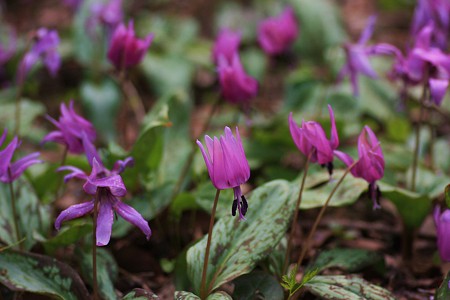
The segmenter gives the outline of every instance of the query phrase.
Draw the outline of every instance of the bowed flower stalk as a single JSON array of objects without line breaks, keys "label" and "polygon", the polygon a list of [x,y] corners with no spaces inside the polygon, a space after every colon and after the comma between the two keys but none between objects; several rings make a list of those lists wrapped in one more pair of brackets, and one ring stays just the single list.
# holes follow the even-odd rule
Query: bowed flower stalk
[{"label": "bowed flower stalk", "polygon": [[241,190],[240,185],[245,183],[250,178],[250,168],[246,158],[237,126],[236,129],[236,138],[229,127],[225,127],[223,136],[211,138],[207,134],[205,137],[205,146],[197,139],[197,144],[200,148],[202,154],[212,183],[217,190],[211,215],[202,276],[200,292],[201,298],[205,299],[209,291],[206,290],[206,278],[208,261],[215,216],[220,190],[231,188],[234,190],[234,200],[232,206],[232,215],[235,216],[237,212],[241,221],[245,220],[245,215],[248,208],[248,203]]},{"label": "bowed flower stalk", "polygon": [[328,105],[329,115],[330,115],[331,127],[330,139],[329,141],[321,125],[314,121],[302,121],[302,125],[301,127],[297,125],[293,118],[292,113],[289,116],[289,126],[291,135],[294,142],[297,147],[307,158],[304,168],[299,193],[294,212],[294,215],[286,251],[283,273],[287,270],[293,238],[298,218],[298,214],[301,203],[304,186],[310,162],[318,163],[325,168],[326,166],[331,177],[333,169],[333,157],[335,149],[339,146],[339,140],[336,127],[334,113],[330,105]]},{"label": "bowed flower stalk", "polygon": [[449,236],[450,228],[450,209],[445,209],[442,213],[439,206],[436,206],[434,210],[434,220],[436,228],[437,238],[437,242],[440,258],[441,256],[442,261],[450,261],[450,234]]},{"label": "bowed flower stalk", "polygon": [[[66,170],[72,172],[64,177],[65,183],[72,178],[77,178],[85,181],[83,188],[87,194],[94,196],[93,200],[84,203],[73,205],[61,212],[55,222],[55,228],[59,230],[62,222],[77,218],[93,212],[93,239],[92,248],[93,272],[94,283],[93,281],[94,299],[98,299],[97,290],[96,246],[104,246],[109,243],[111,235],[113,222],[115,213],[122,217],[123,219],[139,228],[145,235],[148,240],[151,235],[151,230],[147,222],[135,209],[121,201],[118,197],[124,197],[127,191],[120,174],[125,168],[133,164],[133,160],[129,157],[124,161],[117,161],[112,170],[108,170],[103,166],[102,162],[97,160],[98,154],[96,152],[87,154],[88,158],[92,165],[92,170],[89,176],[81,170],[71,166],[62,167],[57,170],[62,171]],[[90,149],[95,149],[92,144]]]},{"label": "bowed flower stalk", "polygon": [[[8,183],[10,188],[13,215],[16,238],[19,243],[20,239],[20,233],[17,221],[18,217],[17,217],[15,196],[13,186],[13,181],[20,177],[26,169],[32,165],[43,162],[37,158],[41,155],[37,152],[32,153],[12,163],[13,154],[20,145],[20,143],[17,137],[14,137],[10,143],[2,150],[0,152],[0,181],[4,183]],[[0,148],[5,141],[7,134],[7,130],[5,129],[0,139]],[[20,244],[20,248],[22,249],[22,244]]]},{"label": "bowed flower stalk", "polygon": [[126,78],[126,72],[128,69],[137,65],[142,61],[154,37],[152,33],[148,35],[143,39],[140,39],[135,36],[134,25],[133,21],[130,21],[127,28],[124,24],[121,24],[116,28],[112,37],[107,55],[109,60],[118,72],[118,80],[123,93],[127,98],[139,124],[145,116],[145,108],[137,90],[131,81]]},{"label": "bowed flower stalk", "polygon": [[288,50],[297,37],[299,32],[299,28],[294,11],[291,7],[287,7],[278,17],[271,17],[261,22],[258,27],[258,41],[263,50],[269,55],[278,55]]}]

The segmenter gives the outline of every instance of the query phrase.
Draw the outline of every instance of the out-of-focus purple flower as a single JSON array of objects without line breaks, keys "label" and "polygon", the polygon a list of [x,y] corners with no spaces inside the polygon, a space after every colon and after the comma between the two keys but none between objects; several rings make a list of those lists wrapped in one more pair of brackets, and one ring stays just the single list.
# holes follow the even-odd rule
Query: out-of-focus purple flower
[{"label": "out-of-focus purple flower", "polygon": [[[32,165],[37,163],[41,163],[42,161],[37,159],[41,153],[35,152],[28,155],[20,159],[15,162],[11,162],[15,151],[20,145],[17,137],[14,137],[10,143],[2,150],[0,152],[0,181],[6,183],[10,183],[20,177],[25,170]],[[6,139],[7,133],[6,128],[0,138],[0,147]]]},{"label": "out-of-focus purple flower", "polygon": [[277,55],[286,51],[295,40],[297,38],[299,31],[299,27],[293,10],[291,7],[287,7],[279,16],[268,18],[260,23],[258,27],[258,39],[259,43],[265,52],[270,55]]},{"label": "out-of-focus purple flower", "polygon": [[412,37],[416,35],[426,26],[430,24],[434,24],[434,29],[431,33],[432,37],[431,38],[433,46],[444,50],[447,48],[448,34],[450,27],[450,2],[447,0],[419,0],[416,7],[411,28]]},{"label": "out-of-focus purple flower", "polygon": [[330,139],[329,141],[321,125],[314,121],[302,121],[302,125],[300,128],[298,125],[293,119],[292,112],[289,116],[289,124],[290,132],[296,146],[303,154],[307,156],[311,155],[310,161],[327,167],[331,175],[333,167],[333,157],[335,150],[339,144],[339,140],[333,111],[330,105],[328,105],[329,115],[330,115],[331,127]]},{"label": "out-of-focus purple flower", "polygon": [[240,220],[245,220],[245,215],[248,208],[248,204],[246,199],[241,193],[240,185],[246,182],[250,176],[250,168],[246,158],[237,126],[236,129],[236,138],[234,137],[230,128],[225,126],[224,135],[219,138],[215,137],[212,139],[206,134],[205,141],[206,149],[198,139],[197,143],[202,153],[211,180],[214,186],[220,190],[229,188],[233,188],[234,192],[234,199],[232,207],[232,215],[236,216],[236,209],[239,213]]},{"label": "out-of-focus purple flower", "polygon": [[[374,204],[374,209],[380,208],[378,201],[380,196],[380,192],[378,187],[375,182],[383,177],[385,164],[384,158],[380,144],[376,136],[368,126],[365,126],[362,131],[358,139],[358,151],[359,159],[350,171],[353,176],[362,178],[369,183],[369,193]],[[349,167],[353,164],[354,161],[352,157],[347,154],[340,151],[335,151],[335,155]]]},{"label": "out-of-focus purple flower", "polygon": [[91,14],[86,23],[87,28],[90,33],[94,32],[98,25],[101,24],[110,32],[114,31],[118,25],[122,22],[123,18],[122,0],[109,0],[106,2],[100,3],[96,3],[92,4],[91,9]]},{"label": "out-of-focus purple flower", "polygon": [[51,132],[44,137],[43,143],[51,141],[62,144],[67,146],[68,151],[75,154],[79,154],[85,152],[83,144],[83,139],[84,135],[91,143],[96,139],[96,132],[92,124],[88,121],[76,113],[73,106],[73,100],[71,100],[68,108],[63,102],[60,107],[61,115],[57,121],[49,116],[46,118],[57,127],[57,130]]},{"label": "out-of-focus purple flower", "polygon": [[390,55],[399,53],[398,49],[391,45],[387,44],[379,44],[371,46],[366,45],[373,33],[376,20],[376,16],[371,16],[369,19],[365,28],[356,44],[346,44],[344,48],[346,56],[346,63],[339,72],[338,81],[342,80],[344,77],[349,76],[353,91],[354,96],[359,96],[359,91],[358,76],[361,74],[374,79],[378,77],[369,60],[370,56],[379,55]]},{"label": "out-of-focus purple flower", "polygon": [[154,35],[150,34],[144,39],[139,39],[135,37],[134,26],[132,21],[130,21],[127,28],[124,24],[120,24],[116,29],[113,35],[108,52],[108,57],[110,61],[118,70],[122,70],[124,68],[129,68],[140,63],[149,47],[153,39]]},{"label": "out-of-focus purple flower", "polygon": [[[119,200],[118,197],[125,197],[127,190],[119,173],[131,162],[130,158],[118,163],[116,168],[111,171],[107,169],[94,157],[92,161],[92,171],[89,176],[79,169],[71,166],[65,166],[58,169],[59,171],[66,170],[72,172],[64,177],[65,181],[75,177],[85,181],[83,188],[86,193],[92,195],[96,195],[98,203],[98,212],[96,234],[96,238],[97,246],[104,246],[108,244],[110,240],[114,216],[114,211],[127,221],[140,229],[145,235],[148,240],[151,235],[151,230],[147,222],[135,209]],[[55,222],[55,228],[59,230],[62,222],[77,218],[87,214],[93,211],[96,199],[89,202],[73,205],[60,213]]]},{"label": "out-of-focus purple flower", "polygon": [[55,76],[59,68],[61,63],[61,59],[57,49],[60,41],[58,34],[56,30],[50,30],[45,28],[38,29],[34,38],[34,42],[30,49],[24,56],[20,64],[18,72],[18,78],[19,82],[23,82],[26,76],[33,66],[40,60],[41,60],[48,70],[52,76]]},{"label": "out-of-focus purple flower", "polygon": [[220,56],[224,56],[227,61],[231,62],[234,56],[238,51],[239,46],[241,39],[241,33],[233,31],[229,29],[222,29],[219,34],[214,44],[212,52],[213,59],[214,63],[218,63]]},{"label": "out-of-focus purple flower", "polygon": [[450,261],[450,237],[449,233],[450,231],[450,209],[446,209],[441,214],[441,210],[439,206],[436,206],[434,210],[434,220],[436,228],[437,236],[437,240],[438,248],[440,256],[443,261]]},{"label": "out-of-focus purple flower", "polygon": [[4,64],[15,54],[17,46],[17,37],[15,32],[13,28],[7,26],[1,25],[5,28],[2,28],[2,33],[0,37],[0,67]]},{"label": "out-of-focus purple flower", "polygon": [[83,1],[84,0],[63,0],[64,4],[73,10],[77,10]]},{"label": "out-of-focus purple flower", "polygon": [[221,93],[224,99],[232,103],[240,103],[247,104],[248,101],[255,97],[258,91],[258,83],[256,79],[246,74],[240,61],[238,54],[236,52],[231,61],[228,61],[224,56],[220,56],[218,66],[219,80],[221,88]]}]

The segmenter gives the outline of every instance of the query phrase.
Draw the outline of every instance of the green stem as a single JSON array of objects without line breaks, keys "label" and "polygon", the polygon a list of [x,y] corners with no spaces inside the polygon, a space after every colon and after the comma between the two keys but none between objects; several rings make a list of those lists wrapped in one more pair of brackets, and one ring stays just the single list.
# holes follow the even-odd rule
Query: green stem
[{"label": "green stem", "polygon": [[11,169],[9,168],[8,167],[9,182],[9,186],[11,197],[11,204],[13,216],[13,221],[16,238],[16,239],[19,244],[19,249],[24,251],[23,247],[23,243],[20,243],[21,237],[20,239],[20,235],[18,223],[18,217],[16,207],[16,202],[14,190],[13,185]]},{"label": "green stem", "polygon": [[99,298],[98,294],[97,273],[97,248],[96,244],[97,242],[96,235],[97,225],[98,211],[99,199],[100,195],[98,189],[95,199],[93,214],[93,219],[92,248],[92,252],[93,276],[93,298],[94,300],[98,300]]},{"label": "green stem", "polygon": [[132,109],[139,125],[141,123],[145,116],[145,108],[141,97],[140,97],[138,92],[134,84],[121,73],[121,75],[119,75],[119,80],[122,91],[126,98],[127,98],[131,108]]},{"label": "green stem", "polygon": [[211,214],[208,235],[204,261],[202,275],[200,290],[200,298],[203,300],[207,297],[209,292],[206,288],[206,279],[208,263],[212,237],[213,226],[214,226],[216,210],[219,197],[220,193],[220,189],[217,189]]},{"label": "green stem", "polygon": [[337,190],[347,175],[353,167],[358,161],[355,161],[348,167],[331,192],[325,203],[322,207],[318,215],[308,236],[306,240],[305,245],[302,249],[302,251],[297,262],[297,266],[300,267],[306,254],[309,249],[312,238],[318,226],[330,201]]},{"label": "green stem", "polygon": [[309,166],[310,159],[312,155],[312,151],[307,157],[307,159],[304,167],[304,171],[301,183],[298,197],[295,208],[293,221],[291,227],[291,231],[289,237],[286,251],[285,260],[282,272],[282,274],[285,274],[290,260],[290,253],[292,246],[292,242],[293,238],[295,235],[295,229],[297,226],[298,216],[300,205],[302,200],[302,196],[306,179],[307,174]]},{"label": "green stem", "polygon": [[[55,197],[54,195],[55,201],[58,199],[61,186],[62,182],[63,182],[63,178],[60,176],[58,176],[57,186],[55,192]],[[66,145],[64,149],[64,150],[60,164],[60,167],[64,166],[65,163],[67,158],[68,151],[68,147]]]},{"label": "green stem", "polygon": [[425,108],[425,101],[427,93],[427,83],[425,83],[423,89],[419,104],[420,106],[420,111],[418,123],[416,127],[415,138],[415,143],[413,156],[412,173],[411,186],[411,190],[414,192],[416,188],[416,179],[418,164],[419,153],[420,143],[420,131],[423,121],[424,114]]}]

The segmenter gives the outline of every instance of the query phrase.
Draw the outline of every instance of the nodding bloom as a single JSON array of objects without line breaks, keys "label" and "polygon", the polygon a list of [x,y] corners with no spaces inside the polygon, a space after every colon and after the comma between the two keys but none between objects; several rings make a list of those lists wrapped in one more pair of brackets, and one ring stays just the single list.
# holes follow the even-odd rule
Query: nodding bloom
[{"label": "nodding bloom", "polygon": [[224,99],[232,103],[237,104],[237,103],[248,104],[248,101],[255,97],[258,91],[258,83],[256,79],[246,74],[240,61],[238,54],[236,52],[230,62],[224,56],[220,56],[218,66],[219,80],[221,88],[221,93]]},{"label": "nodding bloom", "polygon": [[44,137],[43,143],[51,141],[65,145],[70,153],[79,154],[85,152],[83,144],[83,139],[84,135],[91,143],[96,139],[96,132],[92,124],[88,121],[76,113],[73,107],[73,100],[71,100],[68,108],[63,102],[60,107],[61,115],[57,121],[49,116],[46,118],[57,127],[57,130],[51,132]]},{"label": "nodding bloom", "polygon": [[90,8],[91,14],[87,20],[86,25],[89,33],[93,34],[99,24],[103,25],[107,30],[108,35],[122,22],[123,18],[122,0],[108,0],[107,2],[99,3],[93,3]]},{"label": "nodding bloom", "polygon": [[206,149],[198,139],[197,144],[200,148],[211,180],[216,189],[222,190],[229,188],[233,188],[234,192],[234,200],[232,206],[232,215],[236,216],[236,209],[239,213],[240,220],[245,220],[245,215],[248,208],[248,204],[246,199],[241,193],[240,185],[246,182],[250,176],[250,168],[246,158],[237,126],[236,129],[236,137],[234,137],[230,128],[225,126],[224,135],[219,138],[215,137],[212,139],[206,134],[205,141]]},{"label": "nodding bloom", "polygon": [[149,47],[153,39],[154,35],[150,34],[144,39],[138,39],[135,35],[133,21],[130,21],[127,28],[124,24],[120,24],[116,29],[112,37],[108,52],[108,58],[113,65],[119,70],[132,67],[140,63]]},{"label": "nodding bloom", "polygon": [[231,62],[234,56],[238,51],[239,46],[241,39],[241,33],[233,31],[229,29],[222,29],[219,34],[214,44],[212,52],[213,61],[217,64],[220,56],[224,56],[227,61]]},{"label": "nodding bloom", "polygon": [[331,127],[330,137],[329,141],[321,125],[314,121],[302,121],[301,128],[294,120],[291,112],[289,116],[289,124],[290,132],[296,146],[304,155],[309,156],[310,154],[310,161],[327,167],[331,176],[333,167],[333,155],[339,144],[339,140],[333,111],[330,105],[328,105],[329,115],[330,115]]},{"label": "nodding bloom", "polygon": [[265,52],[270,55],[276,55],[281,54],[287,50],[295,40],[297,38],[299,31],[299,27],[293,10],[291,7],[287,7],[279,16],[268,18],[260,23],[258,27],[258,39],[259,43]]},{"label": "nodding bloom", "polygon": [[13,28],[8,26],[2,25],[2,32],[0,36],[0,66],[1,66],[11,59],[11,57],[15,54],[17,46],[17,37],[15,32]]},{"label": "nodding bloom", "polygon": [[92,171],[90,175],[85,174],[82,170],[71,166],[65,166],[58,169],[60,171],[66,170],[71,172],[63,178],[65,182],[72,178],[78,178],[85,181],[83,188],[87,194],[92,195],[98,198],[84,203],[73,205],[60,213],[55,222],[55,228],[59,230],[62,222],[78,218],[93,211],[97,200],[98,212],[96,232],[96,246],[104,246],[109,243],[111,235],[114,216],[114,212],[130,223],[138,227],[145,235],[148,240],[151,235],[151,230],[147,222],[135,209],[121,201],[118,197],[124,197],[127,191],[121,176],[118,174],[133,163],[131,157],[123,161],[118,161],[111,171],[105,168],[102,163],[94,157],[92,160]]},{"label": "nodding bloom", "polygon": [[[375,182],[384,176],[384,171],[385,163],[383,154],[380,143],[372,130],[367,126],[365,126],[358,138],[358,151],[359,159],[350,171],[353,176],[362,178],[369,183],[369,195],[373,201],[374,209],[380,208],[379,201],[380,196],[381,196],[379,188]],[[335,155],[349,167],[353,164],[354,161],[352,157],[347,154],[340,151],[335,151]]]},{"label": "nodding bloom", "polygon": [[359,91],[358,76],[361,74],[374,79],[378,77],[370,62],[369,57],[376,55],[390,55],[398,53],[398,49],[391,45],[387,44],[379,44],[371,46],[366,45],[373,33],[376,21],[376,17],[372,15],[369,19],[365,28],[356,44],[345,44],[344,47],[346,58],[346,63],[339,72],[338,81],[342,80],[345,77],[349,75],[354,97],[359,96]]},{"label": "nodding bloom", "polygon": [[34,37],[34,42],[30,49],[24,56],[20,64],[18,72],[18,80],[22,82],[24,81],[26,76],[33,66],[40,60],[42,61],[52,76],[55,76],[59,68],[61,63],[61,59],[57,49],[60,42],[58,34],[56,30],[50,30],[46,28],[39,28]]},{"label": "nodding bloom", "polygon": [[[37,159],[40,155],[39,152],[35,152],[28,155],[20,159],[15,162],[11,162],[15,151],[20,145],[17,137],[14,137],[10,143],[2,150],[0,152],[0,181],[6,183],[10,183],[20,177],[25,170],[32,165],[38,163],[42,163],[42,161]],[[6,138],[7,134],[6,128],[0,138],[0,148]]]},{"label": "nodding bloom", "polygon": [[450,209],[445,209],[441,214],[441,210],[439,206],[436,206],[434,210],[434,220],[436,228],[438,249],[440,256],[443,261],[450,261],[450,234],[449,236],[450,228]]}]

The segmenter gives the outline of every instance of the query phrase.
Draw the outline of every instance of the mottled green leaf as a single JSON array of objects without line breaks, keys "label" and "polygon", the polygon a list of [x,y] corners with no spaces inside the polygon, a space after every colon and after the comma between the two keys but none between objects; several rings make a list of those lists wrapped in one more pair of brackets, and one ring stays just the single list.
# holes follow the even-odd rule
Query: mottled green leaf
[{"label": "mottled green leaf", "polygon": [[435,295],[435,299],[438,300],[445,300],[450,299],[450,289],[449,285],[450,279],[450,271],[449,271],[439,287],[436,291]]},{"label": "mottled green leaf", "polygon": [[282,288],[276,279],[276,278],[266,273],[257,271],[247,274],[243,275],[237,278],[233,281],[235,288],[233,294],[233,299],[248,300],[259,299],[276,300],[280,300],[284,299],[284,293]]},{"label": "mottled green leaf", "polygon": [[[105,299],[116,299],[118,298],[115,292],[114,287],[114,282],[117,278],[118,274],[118,267],[113,256],[105,249],[97,247],[97,279],[100,295]],[[76,254],[78,258],[81,270],[81,275],[85,278],[87,282],[92,283],[93,276],[92,263],[92,247],[86,247],[82,249],[77,248]]]},{"label": "mottled green leaf", "polygon": [[124,300],[144,300],[159,299],[159,297],[155,294],[144,289],[139,288],[132,289],[134,290],[130,292],[121,299]]},{"label": "mottled green leaf", "polygon": [[[182,291],[176,291],[175,294],[175,300],[200,300],[201,298],[194,294],[190,292]],[[230,296],[226,293],[222,291],[220,291],[212,294],[207,297],[206,300],[232,300],[231,296]]]},{"label": "mottled green leaf", "polygon": [[318,272],[330,268],[339,268],[346,271],[351,272],[356,272],[369,266],[377,264],[384,264],[384,260],[383,256],[379,253],[372,251],[364,249],[351,249],[335,248],[330,250],[326,250],[320,253],[318,256],[310,266],[308,266],[308,270],[312,270],[317,269]]},{"label": "mottled green leaf", "polygon": [[[214,227],[206,283],[213,290],[223,284],[251,271],[257,262],[269,255],[277,245],[285,233],[293,211],[293,206],[290,200],[290,188],[288,182],[283,180],[276,180],[259,187],[248,196],[249,207],[245,222],[240,222],[238,217],[225,216],[218,221]],[[207,235],[202,240],[190,248],[187,252],[188,274],[194,286],[194,291],[199,291]]]},{"label": "mottled green leaf", "polygon": [[267,263],[270,273],[280,279],[283,274],[284,263],[286,258],[287,240],[286,236],[285,238],[284,236],[275,248],[270,254],[267,258]]},{"label": "mottled green leaf", "polygon": [[348,275],[349,276],[339,275],[334,275],[332,276],[316,276],[304,285],[308,290],[315,295],[328,300],[395,300],[394,296],[387,290],[383,288],[370,283],[360,277]]},{"label": "mottled green leaf", "polygon": [[28,253],[7,250],[0,253],[0,282],[13,291],[23,291],[45,295],[59,299],[66,300],[89,299],[89,295],[82,281],[74,270],[67,265],[60,262],[53,258],[46,256]]}]

